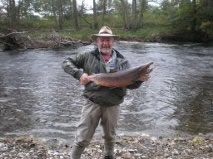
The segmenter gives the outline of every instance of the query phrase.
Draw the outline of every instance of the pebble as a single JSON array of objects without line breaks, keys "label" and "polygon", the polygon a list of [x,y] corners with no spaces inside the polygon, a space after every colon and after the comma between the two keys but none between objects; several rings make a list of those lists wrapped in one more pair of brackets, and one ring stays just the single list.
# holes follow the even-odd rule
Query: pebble
[{"label": "pebble", "polygon": [[0,152],[4,152],[8,150],[8,146],[3,143],[0,143]]},{"label": "pebble", "polygon": [[[202,137],[182,138],[163,138],[159,139],[154,137],[143,135],[145,136],[139,136],[133,137],[125,136],[117,137],[117,141],[115,147],[115,151],[116,159],[185,159],[189,158],[200,159],[204,158],[207,159],[211,159],[213,155],[213,138],[211,137],[206,138],[202,136]],[[64,146],[60,146],[61,149],[51,149],[46,146],[41,142],[34,141],[34,137],[27,137],[29,138],[9,139],[5,139],[7,138],[0,139],[0,158],[5,159],[18,158],[29,159],[27,158],[34,159],[70,159],[70,151],[71,145],[68,145],[69,148],[65,148]],[[93,141],[85,151],[81,159],[102,159],[103,151],[103,144],[99,141]]]},{"label": "pebble", "polygon": [[126,152],[122,154],[121,157],[125,158],[126,159],[133,159],[132,155],[128,152]]},{"label": "pebble", "polygon": [[178,150],[174,149],[172,153],[172,154],[176,156],[179,155],[179,154]]}]

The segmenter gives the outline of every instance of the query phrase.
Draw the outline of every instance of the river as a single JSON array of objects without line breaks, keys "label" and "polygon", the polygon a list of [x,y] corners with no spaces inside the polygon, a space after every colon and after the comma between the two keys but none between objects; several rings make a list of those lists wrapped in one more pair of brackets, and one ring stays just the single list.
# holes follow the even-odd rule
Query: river
[{"label": "river", "polygon": [[[149,134],[155,136],[173,136],[182,135],[213,134],[213,47],[199,44],[176,44],[154,43],[128,42],[117,42],[114,47],[130,60],[131,66],[136,66],[143,63],[154,62],[154,70],[149,81],[145,82],[139,89],[133,90],[129,90],[124,102],[121,105],[121,109],[118,132],[118,135],[134,135]],[[80,52],[92,50],[95,45],[89,45],[74,49],[52,50],[42,49],[23,51],[0,52],[0,136],[16,136],[29,135],[41,138],[48,143],[52,143],[56,142],[63,143],[73,141],[76,129],[76,125],[79,119],[82,106],[84,102],[82,95],[83,88],[78,81],[64,72],[61,66],[63,61],[68,57]],[[101,136],[101,128],[99,126],[95,135],[97,138]]]}]

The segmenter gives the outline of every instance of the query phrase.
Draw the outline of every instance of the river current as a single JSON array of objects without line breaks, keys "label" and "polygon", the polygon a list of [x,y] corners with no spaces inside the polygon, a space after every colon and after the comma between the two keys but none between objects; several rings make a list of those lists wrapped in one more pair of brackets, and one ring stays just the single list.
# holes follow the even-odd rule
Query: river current
[{"label": "river current", "polygon": [[[129,90],[124,102],[121,105],[121,110],[118,131],[118,135],[134,135],[149,134],[155,136],[173,136],[182,135],[213,134],[213,47],[199,44],[174,44],[156,43],[124,42],[116,42],[114,47],[129,59],[131,65],[135,66],[153,61],[154,63],[154,70],[149,81],[143,83],[141,87],[135,90]],[[94,49],[95,45],[89,45],[78,48],[59,50],[47,50],[43,49],[23,51],[4,52],[0,52],[0,136],[15,136],[30,135],[41,138],[47,142],[69,142],[73,141],[77,124],[79,120],[82,107],[84,100],[82,96],[83,86],[71,76],[65,73],[62,68],[62,62],[67,58],[79,52],[88,51]],[[95,135],[98,139],[102,134],[100,126],[99,126]]]}]

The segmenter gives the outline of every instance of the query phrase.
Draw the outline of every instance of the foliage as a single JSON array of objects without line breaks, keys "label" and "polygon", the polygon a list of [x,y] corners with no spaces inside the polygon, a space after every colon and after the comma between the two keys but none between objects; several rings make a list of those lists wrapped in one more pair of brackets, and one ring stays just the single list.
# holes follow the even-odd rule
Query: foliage
[{"label": "foliage", "polygon": [[168,16],[169,23],[176,29],[174,30],[181,31],[186,30],[191,31],[202,32],[206,34],[208,34],[213,31],[212,25],[213,21],[213,11],[212,13],[213,6],[213,2],[209,0],[192,0],[180,1],[174,0],[170,1],[168,0],[164,0],[161,4],[161,8],[163,13]]},{"label": "foliage", "polygon": [[119,35],[121,39],[128,40],[145,40],[153,36],[154,35],[159,35],[163,34],[161,35],[169,34],[170,30],[171,29],[165,26],[146,26],[142,29],[140,29],[136,31],[126,30],[118,28],[116,30],[116,28],[114,29],[116,33],[117,34]]},{"label": "foliage", "polygon": [[207,22],[202,22],[200,26],[200,28],[201,30],[209,35],[213,35],[213,28],[212,30],[213,26],[213,22],[209,21],[205,21]]},{"label": "foliage", "polygon": [[[161,0],[160,6],[156,7],[148,5],[148,0],[137,0],[136,3],[137,4],[135,12],[138,15],[133,18],[132,5],[129,0],[96,0],[97,6],[97,16],[96,18],[100,28],[101,25],[108,25],[113,28],[114,28],[126,38],[130,37],[141,38],[145,38],[155,33],[162,33],[166,34],[166,30],[171,33],[182,32],[190,32],[195,34],[200,33],[206,37],[213,36],[213,0]],[[78,5],[78,26],[77,32],[72,31],[76,30],[76,26],[73,13],[73,6],[72,4],[73,0],[0,0],[0,21],[1,29],[12,28],[23,30],[36,30],[40,29],[43,30],[60,29],[63,36],[67,36],[63,32],[63,30],[72,30],[68,35],[77,38],[88,39],[89,34],[93,31],[94,18],[92,14],[87,14],[84,3]],[[104,5],[105,3],[106,12],[104,16]],[[138,27],[132,27],[133,21],[134,23]],[[14,3],[8,3],[10,2],[16,2]]]},{"label": "foliage", "polygon": [[164,14],[163,14],[161,10],[157,8],[153,8],[145,12],[144,17],[144,25],[147,26],[168,26],[169,24],[168,20],[168,16],[167,16]]}]

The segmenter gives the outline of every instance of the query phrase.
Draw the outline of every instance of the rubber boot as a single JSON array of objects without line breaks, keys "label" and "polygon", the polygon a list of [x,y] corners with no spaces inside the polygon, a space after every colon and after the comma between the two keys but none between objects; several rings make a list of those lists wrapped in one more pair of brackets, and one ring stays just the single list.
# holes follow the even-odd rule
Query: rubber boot
[{"label": "rubber boot", "polygon": [[72,148],[71,155],[71,159],[80,159],[83,152],[85,148],[85,147],[80,146],[78,145],[74,145]]},{"label": "rubber boot", "polygon": [[114,159],[114,143],[104,143],[104,159]]}]

